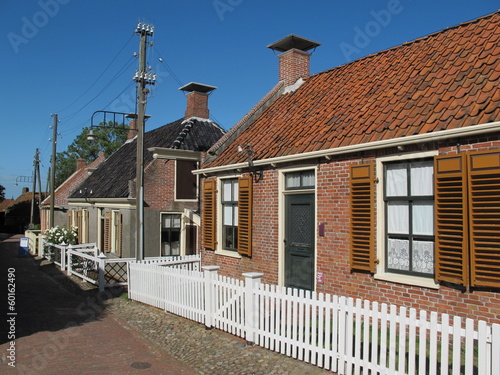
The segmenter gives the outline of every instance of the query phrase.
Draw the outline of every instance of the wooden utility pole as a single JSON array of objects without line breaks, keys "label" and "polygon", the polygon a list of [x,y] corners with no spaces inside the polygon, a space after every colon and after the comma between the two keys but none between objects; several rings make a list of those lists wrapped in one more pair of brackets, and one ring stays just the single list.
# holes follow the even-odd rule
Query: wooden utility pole
[{"label": "wooden utility pole", "polygon": [[136,260],[142,260],[144,257],[144,143],[145,121],[145,110],[147,98],[149,91],[146,87],[146,84],[153,84],[156,78],[154,74],[147,72],[146,63],[146,55],[147,37],[153,35],[154,27],[143,23],[138,23],[135,33],[140,34],[139,65],[138,70],[135,75],[134,79],[138,84],[138,115],[137,124],[138,128],[137,145],[136,182],[136,222],[137,226],[136,233]]},{"label": "wooden utility pole", "polygon": [[[29,229],[33,229],[34,224],[34,220],[35,200],[36,199],[35,194],[37,177],[37,173],[39,170],[39,150],[37,147],[36,152],[34,158],[34,164],[33,162],[34,167],[33,178],[32,192],[31,209],[30,220]],[[41,193],[39,193],[39,201],[41,198]]]},{"label": "wooden utility pole", "polygon": [[50,205],[49,228],[54,227],[54,215],[55,193],[55,174],[56,154],[57,134],[58,116],[57,114],[53,114],[54,121],[53,125],[52,148],[51,172],[50,181],[51,181],[50,186]]}]

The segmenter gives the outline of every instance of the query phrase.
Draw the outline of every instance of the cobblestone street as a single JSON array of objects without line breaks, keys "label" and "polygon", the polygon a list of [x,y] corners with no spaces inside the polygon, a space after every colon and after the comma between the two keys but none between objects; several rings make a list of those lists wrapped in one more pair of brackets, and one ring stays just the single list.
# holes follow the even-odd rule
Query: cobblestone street
[{"label": "cobblestone street", "polygon": [[[35,257],[16,257],[20,239],[11,237],[0,242],[0,260],[2,265],[0,280],[2,287],[7,285],[7,269],[14,268],[16,277],[16,313],[15,368],[9,366],[10,341],[7,337],[7,326],[2,324],[0,347],[0,373],[10,374],[137,374],[280,374],[323,374],[332,373],[256,346],[246,346],[244,340],[215,329],[206,330],[205,326],[128,299],[124,289],[115,289],[99,294],[94,286],[63,274],[54,265]],[[6,286],[2,296],[6,302]],[[5,306],[1,312],[6,317]]]}]

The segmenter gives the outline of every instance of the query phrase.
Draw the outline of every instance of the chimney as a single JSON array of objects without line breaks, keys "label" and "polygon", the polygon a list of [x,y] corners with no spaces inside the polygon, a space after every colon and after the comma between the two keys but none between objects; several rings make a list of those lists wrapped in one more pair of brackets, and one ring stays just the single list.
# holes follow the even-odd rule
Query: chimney
[{"label": "chimney", "polygon": [[131,118],[129,122],[129,129],[127,135],[127,141],[129,141],[133,139],[137,134],[138,127],[137,126],[137,118]]},{"label": "chimney", "polygon": [[286,87],[292,85],[300,78],[307,78],[310,74],[310,56],[311,54],[306,51],[316,48],[322,44],[303,38],[294,34],[290,34],[284,38],[267,46],[268,48],[282,53],[278,55],[279,59],[279,80],[284,82]]},{"label": "chimney", "polygon": [[29,192],[29,188],[27,187],[23,187],[22,190],[22,195],[23,195]]},{"label": "chimney", "polygon": [[211,92],[217,88],[217,87],[202,84],[193,82],[191,82],[179,88],[179,90],[186,92],[187,102],[187,107],[185,113],[185,119],[196,117],[205,119],[209,119],[208,97]]},{"label": "chimney", "polygon": [[77,159],[76,164],[76,169],[79,170],[85,167],[86,167],[86,163],[85,159],[84,159],[80,157],[80,158]]}]

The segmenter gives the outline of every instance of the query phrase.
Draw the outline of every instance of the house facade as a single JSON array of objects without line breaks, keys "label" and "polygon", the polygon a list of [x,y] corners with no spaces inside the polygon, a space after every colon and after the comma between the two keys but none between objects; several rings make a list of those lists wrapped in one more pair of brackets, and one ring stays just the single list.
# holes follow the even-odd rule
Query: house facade
[{"label": "house facade", "polygon": [[[198,229],[200,225],[199,210],[199,178],[190,172],[198,168],[207,150],[224,134],[224,130],[209,119],[208,96],[216,87],[191,82],[181,88],[187,95],[187,106],[184,118],[144,133],[144,257],[174,256],[194,254],[198,246],[200,233]],[[88,242],[96,242],[100,249],[111,256],[131,258],[136,257],[136,189],[135,185],[136,173],[136,127],[135,120],[131,120],[131,138],[99,166],[92,175],[81,184],[69,197],[69,217],[87,217],[83,230],[88,233]]]},{"label": "house facade", "polygon": [[[76,171],[69,177],[55,190],[54,194],[55,198],[54,203],[54,226],[63,226],[68,228],[72,226],[76,226],[81,229],[78,232],[78,239],[79,243],[87,243],[89,238],[87,222],[89,220],[87,211],[72,212],[68,214],[69,209],[68,198],[83,181],[90,176],[95,169],[105,160],[104,152],[101,151],[96,159],[87,165],[85,160],[81,158],[77,159],[76,166]],[[52,197],[48,196],[40,205],[40,226],[42,233],[50,227],[50,206]]]},{"label": "house facade", "polygon": [[293,35],[267,46],[280,53],[280,79],[276,87],[218,142],[211,149],[199,173],[202,178],[203,237],[201,253],[204,264],[219,265],[222,274],[238,277],[244,272],[264,272],[263,282],[453,314],[500,323],[500,12],[492,14],[320,73],[309,76],[309,56],[319,43]]}]

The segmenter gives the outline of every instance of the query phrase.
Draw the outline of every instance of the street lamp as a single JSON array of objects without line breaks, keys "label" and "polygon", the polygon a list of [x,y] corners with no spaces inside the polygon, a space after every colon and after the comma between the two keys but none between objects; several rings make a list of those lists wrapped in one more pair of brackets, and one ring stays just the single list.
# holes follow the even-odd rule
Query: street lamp
[{"label": "street lamp", "polygon": [[[94,133],[94,128],[107,128],[120,129],[127,130],[125,129],[137,131],[137,129],[128,128],[125,124],[125,118],[132,119],[137,118],[137,114],[133,113],[127,113],[107,111],[101,111],[95,111],[91,118],[91,124],[89,132],[87,135],[87,140],[91,142],[95,141],[97,137]],[[99,113],[103,113],[103,125],[98,125],[94,124],[94,116]],[[117,117],[122,119],[121,123],[117,126],[113,125],[111,126],[107,125],[107,119],[111,115],[113,119],[113,124],[117,123],[116,121]]]}]

